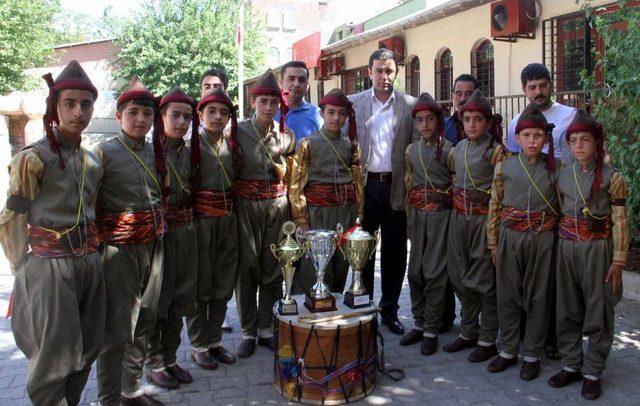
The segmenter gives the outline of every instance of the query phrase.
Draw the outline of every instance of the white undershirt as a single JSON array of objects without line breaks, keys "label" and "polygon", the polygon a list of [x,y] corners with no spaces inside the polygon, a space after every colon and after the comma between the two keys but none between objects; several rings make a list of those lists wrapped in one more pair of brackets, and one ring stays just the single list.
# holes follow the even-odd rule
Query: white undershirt
[{"label": "white undershirt", "polygon": [[392,93],[388,100],[384,103],[380,102],[376,97],[372,89],[372,116],[370,120],[370,154],[368,160],[368,171],[375,172],[391,172],[392,168],[391,161],[393,137],[393,118],[394,116],[393,103],[395,99],[395,92]]}]

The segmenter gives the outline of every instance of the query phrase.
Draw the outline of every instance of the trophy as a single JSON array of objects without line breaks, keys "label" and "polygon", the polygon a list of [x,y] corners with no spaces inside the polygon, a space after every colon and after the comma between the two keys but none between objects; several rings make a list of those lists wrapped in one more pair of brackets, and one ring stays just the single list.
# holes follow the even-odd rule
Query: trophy
[{"label": "trophy", "polygon": [[360,219],[358,218],[352,231],[346,233],[341,236],[342,243],[339,247],[346,260],[350,265],[353,271],[352,276],[352,281],[349,289],[345,294],[344,303],[351,308],[357,308],[370,306],[370,299],[362,281],[362,270],[375,251],[378,242],[380,238],[380,230],[376,231],[373,235],[363,230],[360,224]]},{"label": "trophy", "polygon": [[337,310],[335,303],[335,297],[330,293],[330,289],[324,281],[325,270],[326,266],[333,256],[335,252],[336,242],[338,235],[342,233],[342,226],[338,223],[337,232],[333,231],[320,229],[308,231],[303,238],[307,244],[307,255],[313,264],[316,271],[317,281],[311,289],[311,291],[306,293],[305,300],[305,305],[309,311],[314,312],[333,311]]},{"label": "trophy", "polygon": [[295,270],[293,263],[299,259],[305,252],[307,244],[299,245],[292,236],[296,230],[296,224],[290,221],[286,221],[282,227],[282,231],[285,235],[285,239],[278,244],[271,244],[270,248],[273,254],[280,262],[285,286],[285,294],[284,299],[280,299],[278,309],[279,315],[298,315],[298,310],[297,303],[291,296],[291,292],[292,282]]}]

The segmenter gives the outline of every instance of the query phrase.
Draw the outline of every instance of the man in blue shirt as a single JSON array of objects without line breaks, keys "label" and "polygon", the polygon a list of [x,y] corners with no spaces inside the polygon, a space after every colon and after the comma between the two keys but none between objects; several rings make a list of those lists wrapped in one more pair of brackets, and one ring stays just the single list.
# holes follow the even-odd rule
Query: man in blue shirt
[{"label": "man in blue shirt", "polygon": [[[290,93],[286,96],[289,109],[286,118],[286,126],[294,132],[297,141],[318,131],[322,127],[323,122],[320,116],[320,111],[318,107],[305,101],[304,97],[309,88],[309,71],[305,63],[301,61],[291,61],[282,66],[281,72],[281,88]],[[278,123],[281,113],[279,110],[274,119]]]},{"label": "man in blue shirt", "polygon": [[454,146],[460,141],[466,137],[463,131],[463,127],[461,118],[458,112],[467,100],[476,89],[479,88],[479,82],[475,77],[469,74],[462,74],[455,79],[453,88],[452,97],[454,111],[450,117],[445,118],[445,126],[444,135],[446,139],[453,143]]}]

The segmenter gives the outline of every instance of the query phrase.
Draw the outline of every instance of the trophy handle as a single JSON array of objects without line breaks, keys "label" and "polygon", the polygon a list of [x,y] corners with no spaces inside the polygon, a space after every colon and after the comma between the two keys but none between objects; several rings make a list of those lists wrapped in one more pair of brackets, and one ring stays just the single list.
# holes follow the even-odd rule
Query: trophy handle
[{"label": "trophy handle", "polygon": [[278,250],[278,246],[275,244],[271,244],[270,247],[271,250],[276,259],[280,260],[279,259]]},{"label": "trophy handle", "polygon": [[379,229],[375,231],[373,235],[375,240],[375,244],[373,244],[370,252],[368,256],[369,258],[370,259],[371,259],[376,251],[379,242],[380,240],[381,232]]}]

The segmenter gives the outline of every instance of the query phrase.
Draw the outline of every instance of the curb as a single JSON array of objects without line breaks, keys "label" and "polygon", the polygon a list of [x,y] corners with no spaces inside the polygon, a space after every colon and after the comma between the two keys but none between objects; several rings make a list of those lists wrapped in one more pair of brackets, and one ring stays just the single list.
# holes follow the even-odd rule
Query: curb
[{"label": "curb", "polygon": [[631,300],[640,302],[640,274],[631,272],[629,271],[623,270],[622,274],[623,284],[623,298]]}]

